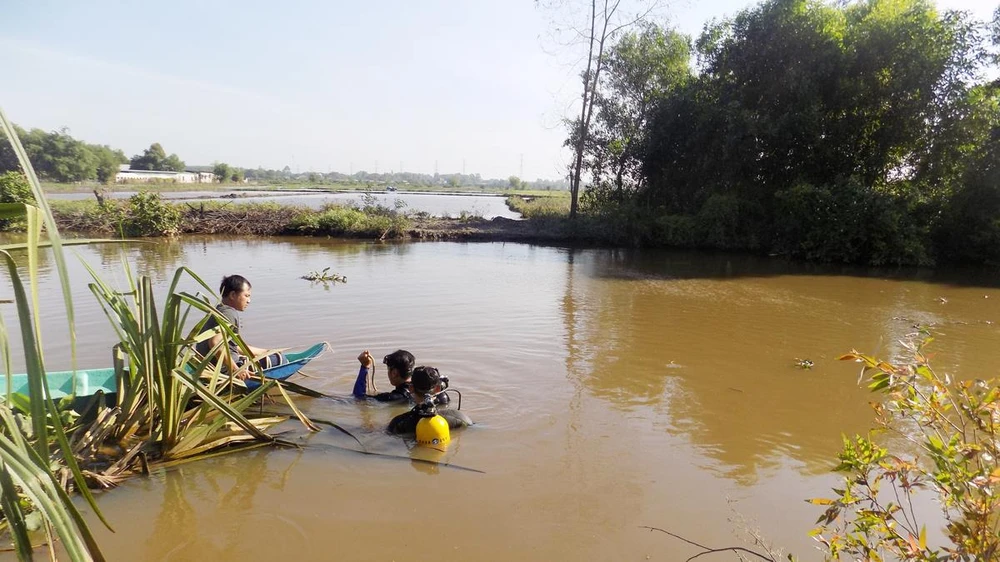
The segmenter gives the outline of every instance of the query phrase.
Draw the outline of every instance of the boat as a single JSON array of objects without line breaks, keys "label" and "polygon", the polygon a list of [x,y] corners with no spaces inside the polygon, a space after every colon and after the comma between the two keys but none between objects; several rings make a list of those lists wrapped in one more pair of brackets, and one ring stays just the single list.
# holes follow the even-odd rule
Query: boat
[{"label": "boat", "polygon": [[[266,378],[278,380],[284,380],[296,373],[311,360],[321,354],[329,348],[328,342],[321,342],[311,346],[300,352],[287,352],[283,354],[288,362],[263,370],[263,373]],[[252,376],[245,379],[244,383],[248,389],[254,389],[260,386],[261,382],[259,378]]]},{"label": "boat", "polygon": [[[116,380],[114,368],[99,368],[97,369],[82,369],[75,371],[67,371],[47,372],[46,376],[49,392],[53,400],[60,400],[68,396],[89,397],[102,391],[106,394],[116,393]],[[2,386],[5,398],[8,393],[29,394],[28,374],[13,374],[0,380],[7,380]]]},{"label": "boat", "polygon": [[[117,392],[117,382],[114,368],[99,368],[95,369],[80,369],[76,371],[68,371],[46,372],[46,379],[49,391],[53,400],[60,400],[68,396],[73,396],[78,399],[90,397],[100,392],[110,395]],[[319,342],[299,352],[285,352],[287,362],[263,371],[265,377],[277,380],[284,380],[296,373],[306,364],[329,348],[329,343]],[[8,392],[29,395],[28,375],[22,373],[0,378],[6,382],[0,386],[4,392],[0,398],[6,397]],[[256,378],[248,378],[243,382],[250,390],[259,387],[261,381]]]}]

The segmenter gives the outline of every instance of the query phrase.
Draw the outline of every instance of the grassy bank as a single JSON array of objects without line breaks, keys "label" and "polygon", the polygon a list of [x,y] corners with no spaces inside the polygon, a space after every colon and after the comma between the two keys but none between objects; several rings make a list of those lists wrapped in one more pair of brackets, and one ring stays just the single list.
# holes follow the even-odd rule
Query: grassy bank
[{"label": "grassy bank", "polygon": [[268,202],[230,202],[210,201],[195,203],[168,203],[155,194],[142,193],[125,200],[107,200],[102,204],[92,201],[54,201],[52,207],[57,223],[62,230],[114,236],[167,236],[185,233],[255,235],[263,236],[288,234],[372,238],[392,238],[402,236],[410,226],[410,218],[391,209],[375,205],[358,208],[330,205],[319,210]]}]

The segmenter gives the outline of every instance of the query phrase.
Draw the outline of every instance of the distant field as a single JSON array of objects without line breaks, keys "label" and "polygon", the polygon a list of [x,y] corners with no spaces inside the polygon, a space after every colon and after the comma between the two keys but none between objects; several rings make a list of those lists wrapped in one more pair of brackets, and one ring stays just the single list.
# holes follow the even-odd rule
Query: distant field
[{"label": "distant field", "polygon": [[[96,189],[104,189],[111,192],[130,192],[142,190],[165,192],[192,191],[274,190],[359,191],[385,191],[385,185],[371,185],[324,183],[291,183],[279,184],[249,183],[245,184],[229,183],[224,184],[190,183],[159,183],[143,184],[139,183],[106,185],[94,183],[64,183],[42,182],[43,191],[50,193],[88,193]],[[508,188],[486,188],[470,186],[451,187],[437,186],[408,186],[400,185],[396,188],[402,192],[423,192],[519,195],[541,197],[568,197],[568,191],[530,190],[512,190]]]}]

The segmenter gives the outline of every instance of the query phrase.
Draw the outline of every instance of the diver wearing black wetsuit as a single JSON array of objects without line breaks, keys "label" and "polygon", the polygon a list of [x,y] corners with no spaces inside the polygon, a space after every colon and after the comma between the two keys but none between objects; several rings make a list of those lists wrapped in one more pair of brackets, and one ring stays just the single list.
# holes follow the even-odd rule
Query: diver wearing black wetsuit
[{"label": "diver wearing black wetsuit", "polygon": [[[442,397],[447,398],[446,394],[441,393],[447,381],[441,377],[437,369],[432,367],[421,366],[414,370],[412,376],[413,400],[418,404],[409,411],[394,417],[390,422],[387,428],[387,432],[399,435],[410,435],[416,433],[417,424],[426,414],[422,413],[430,406],[424,403],[425,397],[437,393],[435,400]],[[472,425],[472,420],[463,411],[447,408],[438,408],[435,412],[447,421],[450,429],[455,429]]]},{"label": "diver wearing black wetsuit", "polygon": [[[366,351],[359,356],[361,366],[351,394],[356,398],[389,403],[403,403],[410,402],[412,398],[409,385],[415,359],[412,354],[404,350],[399,350],[383,358],[383,363],[387,366],[389,382],[394,385],[393,390],[369,395],[368,382],[370,367],[374,367],[370,354]],[[445,394],[435,397],[435,405],[447,405],[451,399]]]}]

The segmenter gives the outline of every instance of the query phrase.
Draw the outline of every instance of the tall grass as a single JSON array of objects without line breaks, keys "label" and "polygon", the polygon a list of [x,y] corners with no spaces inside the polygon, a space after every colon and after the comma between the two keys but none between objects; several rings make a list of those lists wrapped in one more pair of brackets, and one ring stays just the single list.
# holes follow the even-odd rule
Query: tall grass
[{"label": "tall grass", "polygon": [[[18,421],[19,414],[0,406],[0,508],[19,559],[28,560],[33,558],[32,541],[29,533],[28,514],[34,512],[39,514],[46,536],[57,535],[72,560],[103,560],[103,556],[87,525],[58,478],[52,466],[54,457],[75,482],[96,514],[104,520],[92,495],[87,488],[84,476],[75,458],[56,406],[47,391],[40,320],[32,311],[38,311],[39,294],[38,250],[47,245],[52,247],[65,304],[72,359],[75,368],[76,346],[72,301],[66,264],[58,231],[38,180],[11,123],[0,108],[0,130],[10,143],[30,183],[37,207],[20,203],[0,204],[0,212],[7,218],[23,217],[27,223],[27,240],[25,244],[0,246],[0,256],[7,267],[14,294],[30,392],[29,411],[31,434],[26,436]],[[26,249],[28,258],[27,270],[30,292],[26,291],[16,264],[9,251],[15,249]],[[5,352],[6,375],[10,377],[7,332],[4,328],[0,333],[4,341],[0,345]],[[43,224],[49,240],[43,244],[41,235]],[[49,552],[54,559],[54,546],[48,541]]]},{"label": "tall grass", "polygon": [[[250,393],[230,374],[222,375],[231,340],[249,356],[249,348],[205,298],[178,290],[182,279],[189,278],[211,294],[211,288],[186,267],[176,270],[162,309],[157,306],[151,278],[126,270],[128,286],[122,289],[111,288],[92,270],[90,287],[118,335],[114,365],[118,379],[116,404],[106,405],[98,397],[93,419],[71,418],[54,402],[48,390],[39,317],[39,249],[51,246],[64,298],[74,371],[76,363],[74,318],[63,245],[105,242],[94,240],[62,241],[44,194],[11,124],[0,109],[0,131],[10,141],[31,186],[37,206],[22,203],[0,204],[0,219],[24,219],[28,233],[24,244],[0,246],[0,261],[7,266],[15,302],[30,396],[6,395],[0,411],[0,529],[9,533],[19,559],[32,560],[32,521],[39,520],[52,559],[56,556],[51,536],[56,535],[71,560],[103,560],[102,553],[69,494],[74,489],[81,492],[100,519],[107,525],[88,487],[110,487],[139,470],[146,472],[152,466],[167,466],[208,456],[276,442],[265,430],[287,418],[262,414],[252,419],[244,413],[270,389],[278,388],[291,409],[310,430],[318,429],[300,412],[282,387],[269,380]],[[218,333],[224,335],[215,360],[198,356],[193,346]],[[10,389],[11,362],[7,328],[0,313],[0,350]],[[121,453],[113,462],[97,457],[103,445],[111,445]],[[22,273],[9,252],[26,249],[27,267]],[[220,325],[213,330],[203,330],[208,316],[215,316]],[[193,314],[199,319],[191,328],[188,318]],[[250,362],[258,377],[262,376],[256,362]],[[27,275],[27,287],[20,276]]]},{"label": "tall grass", "polygon": [[505,202],[510,209],[521,214],[525,219],[552,218],[563,218],[568,217],[570,199],[565,196],[539,196],[507,195]]}]

